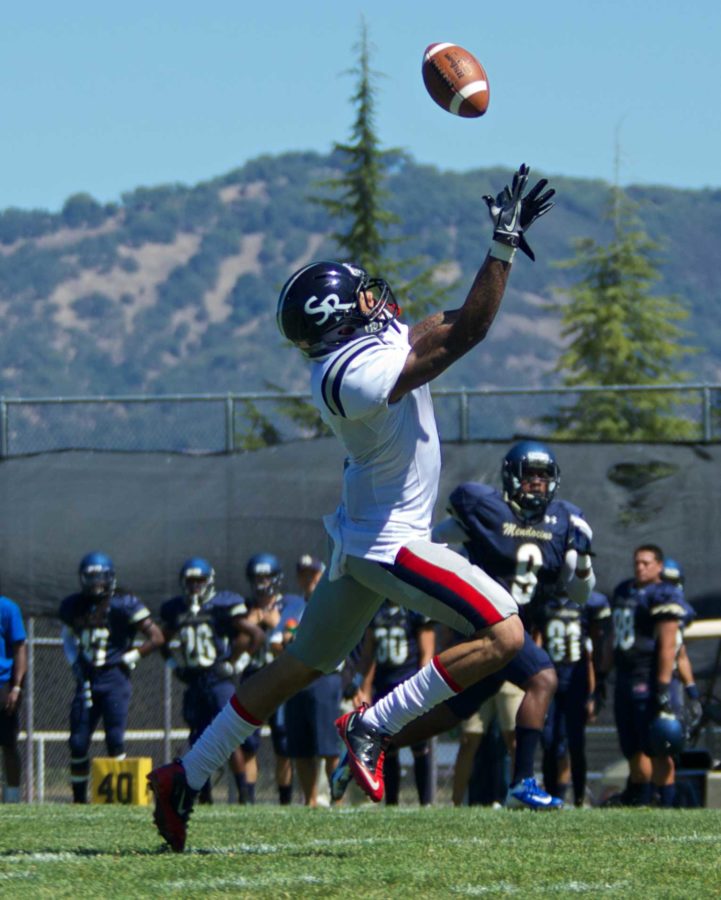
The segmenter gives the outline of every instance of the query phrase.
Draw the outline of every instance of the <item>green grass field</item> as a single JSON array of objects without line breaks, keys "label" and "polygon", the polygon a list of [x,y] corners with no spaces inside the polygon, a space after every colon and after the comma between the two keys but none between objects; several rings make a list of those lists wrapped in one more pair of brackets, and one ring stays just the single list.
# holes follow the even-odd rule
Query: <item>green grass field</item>
[{"label": "green grass field", "polygon": [[362,808],[343,810],[268,807],[243,808],[228,806],[201,807],[192,817],[188,851],[180,856],[166,850],[152,828],[150,808],[57,805],[0,807],[0,897],[109,898],[179,897],[406,898],[473,896],[565,897],[692,898],[721,896],[721,810],[569,810],[552,814],[483,809]]}]

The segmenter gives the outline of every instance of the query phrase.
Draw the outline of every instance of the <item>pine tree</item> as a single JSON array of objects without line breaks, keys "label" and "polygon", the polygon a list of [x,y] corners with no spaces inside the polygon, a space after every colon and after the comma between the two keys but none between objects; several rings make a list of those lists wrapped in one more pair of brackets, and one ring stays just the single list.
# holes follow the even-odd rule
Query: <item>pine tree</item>
[{"label": "pine tree", "polygon": [[388,196],[387,182],[389,169],[403,158],[404,154],[398,149],[381,149],[375,125],[376,90],[374,82],[378,75],[370,66],[371,51],[366,24],[362,20],[360,41],[356,46],[359,64],[350,71],[357,76],[356,88],[351,100],[357,111],[349,143],[334,143],[333,149],[343,165],[342,175],[323,181],[321,187],[329,190],[331,194],[312,198],[314,202],[321,204],[339,224],[331,236],[347,259],[358,264],[371,273],[381,275],[391,283],[397,295],[402,298],[403,311],[418,319],[440,304],[452,287],[437,280],[437,268],[428,268],[420,258],[398,260],[389,252],[402,240],[391,236],[391,229],[400,219],[385,207]]},{"label": "pine tree", "polygon": [[[687,334],[679,325],[689,315],[677,297],[655,295],[650,292],[659,275],[655,257],[659,247],[646,235],[636,216],[635,209],[618,187],[612,190],[613,238],[605,247],[588,238],[575,242],[575,256],[561,267],[581,270],[582,278],[569,289],[570,302],[553,306],[562,313],[562,336],[570,341],[555,370],[564,373],[565,386],[642,385],[661,386],[685,381],[688,375],[676,367],[681,359],[696,349],[679,343]],[[574,404],[543,420],[554,428],[555,439],[625,441],[683,440],[697,437],[695,424],[679,415],[682,399],[677,391],[658,391],[582,393]]]},{"label": "pine tree", "polygon": [[[422,260],[415,258],[398,261],[388,253],[398,242],[389,231],[399,218],[386,209],[388,172],[404,155],[397,149],[382,150],[375,126],[375,74],[370,65],[371,50],[366,24],[362,20],[360,41],[357,46],[358,64],[351,71],[358,79],[351,101],[357,109],[349,143],[335,143],[332,150],[341,160],[343,171],[338,177],[325,180],[320,185],[327,193],[310,199],[326,208],[337,226],[330,236],[342,252],[345,259],[360,265],[373,275],[380,275],[390,282],[406,313],[417,319],[439,305],[453,286],[436,280],[436,269],[424,267]],[[281,442],[283,438],[271,419],[250,402],[246,401],[246,428],[235,436],[235,447],[251,450]],[[273,418],[286,417],[305,435],[320,436],[329,433],[314,407],[299,400],[290,400],[277,406]]]}]

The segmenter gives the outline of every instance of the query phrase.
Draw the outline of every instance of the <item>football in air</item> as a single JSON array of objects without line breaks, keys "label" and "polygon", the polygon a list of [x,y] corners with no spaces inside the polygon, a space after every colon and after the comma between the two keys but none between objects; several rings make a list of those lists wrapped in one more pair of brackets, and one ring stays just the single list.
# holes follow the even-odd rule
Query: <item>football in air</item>
[{"label": "football in air", "polygon": [[426,48],[423,56],[422,73],[425,86],[432,99],[447,112],[466,118],[474,118],[482,116],[487,111],[490,97],[487,76],[482,66],[472,54],[456,44],[439,42],[431,44]]}]

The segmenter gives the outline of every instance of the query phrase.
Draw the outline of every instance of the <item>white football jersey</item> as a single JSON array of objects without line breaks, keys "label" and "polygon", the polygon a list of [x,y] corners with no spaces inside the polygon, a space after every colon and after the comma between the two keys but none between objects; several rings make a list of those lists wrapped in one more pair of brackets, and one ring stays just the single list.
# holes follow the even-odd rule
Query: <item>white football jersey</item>
[{"label": "white football jersey", "polygon": [[429,539],[431,519],[437,494],[440,466],[440,448],[429,385],[424,385],[405,395],[399,402],[389,405],[388,397],[398,378],[410,350],[407,326],[394,321],[384,332],[355,339],[315,363],[311,377],[312,395],[323,419],[342,442],[348,454],[345,465],[342,502],[334,514],[325,518],[325,526],[336,544],[329,577],[340,575],[339,560],[348,555],[392,563],[400,547],[413,539]]}]

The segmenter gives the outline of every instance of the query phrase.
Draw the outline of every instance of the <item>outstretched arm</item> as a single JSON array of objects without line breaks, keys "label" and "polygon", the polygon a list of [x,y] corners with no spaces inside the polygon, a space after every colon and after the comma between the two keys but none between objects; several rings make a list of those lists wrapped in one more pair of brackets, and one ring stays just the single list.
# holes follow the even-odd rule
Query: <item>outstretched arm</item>
[{"label": "outstretched arm", "polygon": [[494,227],[493,240],[491,248],[475,278],[462,307],[456,310],[434,313],[412,329],[410,335],[411,350],[388,401],[394,403],[415,388],[431,381],[485,338],[499,308],[506,286],[513,257],[518,247],[530,254],[523,231],[552,207],[553,190],[540,194],[547,183],[543,179],[523,198],[523,193],[528,179],[529,169],[523,164],[514,176],[511,188],[507,187],[495,198],[485,197]]}]

